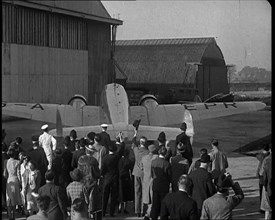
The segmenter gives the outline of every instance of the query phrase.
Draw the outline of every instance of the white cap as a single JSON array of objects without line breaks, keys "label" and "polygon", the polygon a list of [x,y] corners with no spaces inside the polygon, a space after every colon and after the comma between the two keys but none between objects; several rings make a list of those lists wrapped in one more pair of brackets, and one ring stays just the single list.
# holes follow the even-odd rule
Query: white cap
[{"label": "white cap", "polygon": [[44,130],[48,128],[48,125],[46,124],[40,127],[42,128],[40,129]]},{"label": "white cap", "polygon": [[101,127],[105,128],[103,127],[108,127],[108,125],[106,124],[101,124]]}]

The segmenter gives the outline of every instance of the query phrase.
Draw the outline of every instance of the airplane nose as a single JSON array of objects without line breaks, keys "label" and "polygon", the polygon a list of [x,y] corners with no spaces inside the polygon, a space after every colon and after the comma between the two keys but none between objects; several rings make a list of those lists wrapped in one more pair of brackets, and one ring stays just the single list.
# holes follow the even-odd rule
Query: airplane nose
[{"label": "airplane nose", "polygon": [[194,131],[193,119],[191,114],[189,110],[185,110],[184,115],[184,122],[186,123],[187,127],[186,134],[189,136],[193,136],[195,132]]}]

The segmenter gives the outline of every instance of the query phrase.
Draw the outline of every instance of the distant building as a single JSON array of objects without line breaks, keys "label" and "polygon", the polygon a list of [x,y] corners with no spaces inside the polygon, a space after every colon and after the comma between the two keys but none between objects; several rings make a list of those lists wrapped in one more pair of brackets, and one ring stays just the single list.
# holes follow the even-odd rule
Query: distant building
[{"label": "distant building", "polygon": [[161,103],[174,103],[180,101],[193,101],[195,96],[199,95],[203,101],[212,96],[218,93],[229,94],[229,87],[227,79],[227,67],[222,53],[214,38],[182,38],[178,39],[162,39],[140,40],[120,40],[116,41],[115,59],[116,61],[116,75],[117,81],[125,83],[130,99],[137,104],[137,100],[143,92],[155,94]]},{"label": "distant building", "polygon": [[2,101],[23,102],[66,103],[75,94],[79,94],[84,95],[87,99],[89,104],[99,104],[100,98],[100,94],[104,86],[112,81],[112,77],[113,67],[111,57],[111,45],[112,27],[123,24],[121,20],[112,19],[100,1],[92,0],[88,1],[62,1],[56,0],[50,1],[24,0],[2,0]]}]

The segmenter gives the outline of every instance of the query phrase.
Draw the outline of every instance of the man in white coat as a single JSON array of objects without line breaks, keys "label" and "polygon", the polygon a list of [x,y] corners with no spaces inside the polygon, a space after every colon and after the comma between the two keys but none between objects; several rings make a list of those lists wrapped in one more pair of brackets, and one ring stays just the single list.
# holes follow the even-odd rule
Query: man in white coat
[{"label": "man in white coat", "polygon": [[47,161],[48,159],[48,170],[50,170],[52,166],[53,155],[53,151],[55,151],[56,150],[57,142],[55,138],[51,135],[48,132],[48,125],[46,124],[41,127],[42,131],[43,129],[43,135],[42,133],[39,137],[39,141],[42,147],[43,148],[46,155]]}]

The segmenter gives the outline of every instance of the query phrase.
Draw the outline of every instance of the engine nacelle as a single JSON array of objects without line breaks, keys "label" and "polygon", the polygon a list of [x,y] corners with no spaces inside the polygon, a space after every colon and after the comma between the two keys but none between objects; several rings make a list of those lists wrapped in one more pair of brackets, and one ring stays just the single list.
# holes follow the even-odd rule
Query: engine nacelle
[{"label": "engine nacelle", "polygon": [[154,107],[158,105],[158,103],[157,99],[154,95],[150,94],[146,94],[142,96],[139,101],[139,105],[142,105],[148,107]]},{"label": "engine nacelle", "polygon": [[68,102],[68,104],[76,108],[81,108],[87,105],[87,101],[85,97],[81,95],[77,94],[75,95],[71,98],[70,99]]}]

